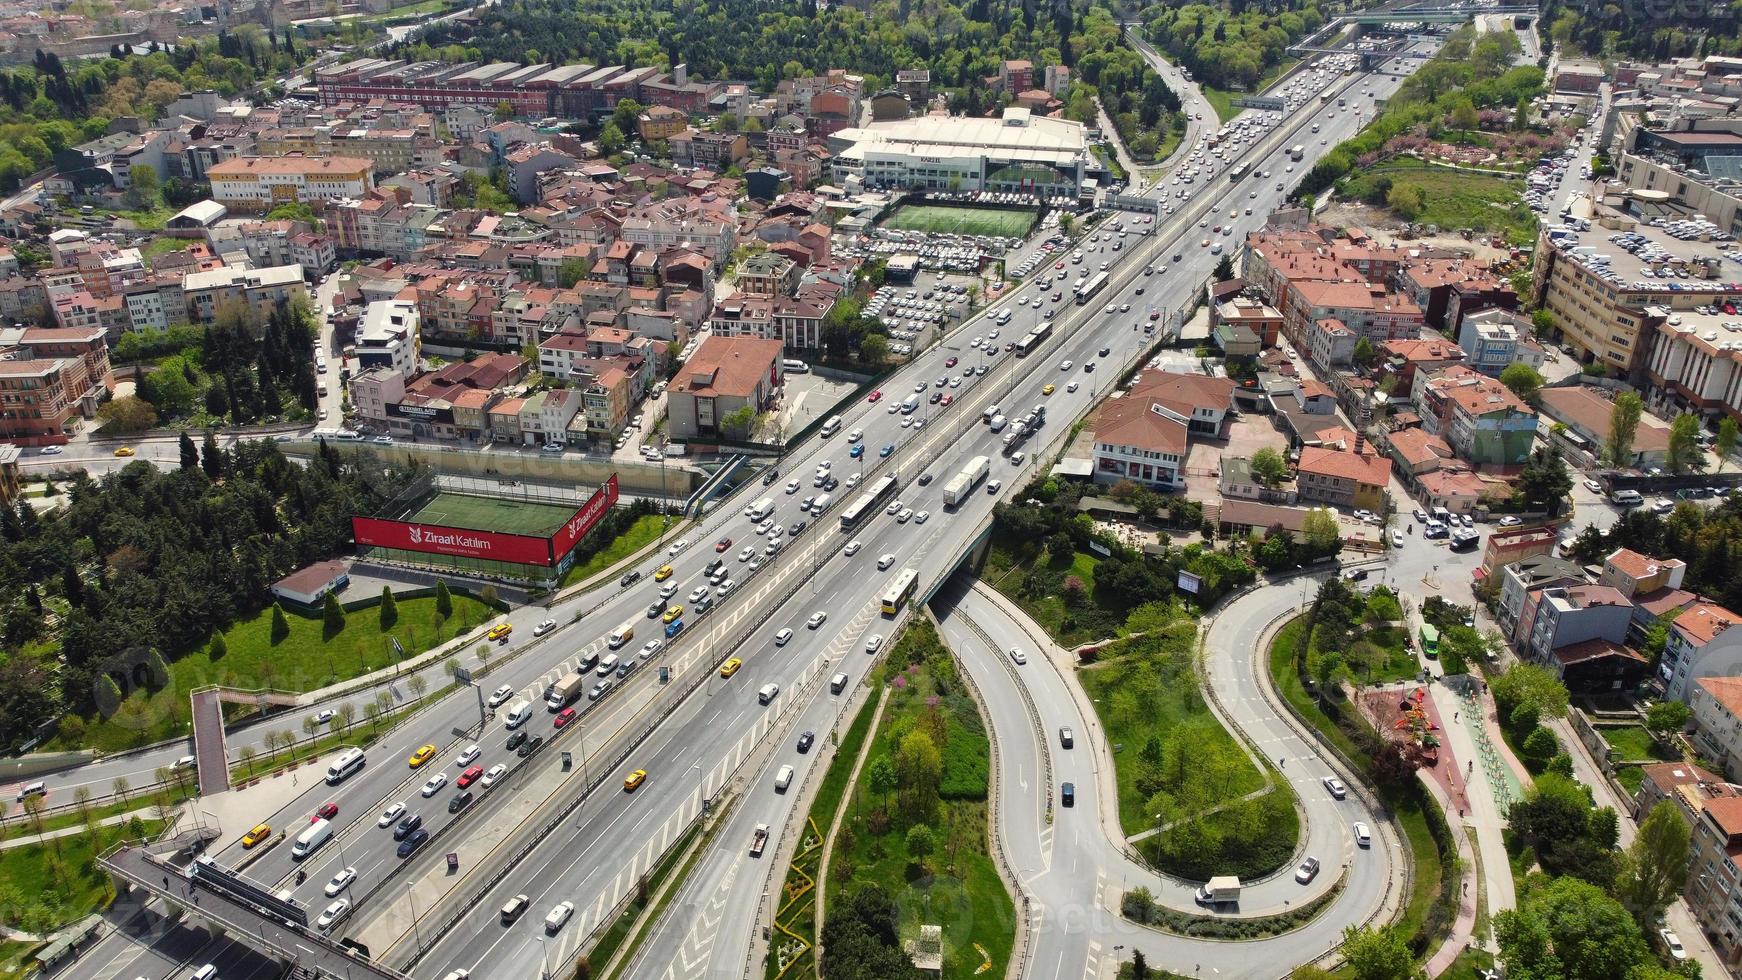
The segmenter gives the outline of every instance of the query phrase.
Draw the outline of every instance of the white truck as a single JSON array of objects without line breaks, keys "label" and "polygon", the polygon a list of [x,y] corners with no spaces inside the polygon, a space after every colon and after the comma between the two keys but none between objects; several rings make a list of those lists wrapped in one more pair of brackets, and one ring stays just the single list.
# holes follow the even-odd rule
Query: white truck
[{"label": "white truck", "polygon": [[587,683],[587,675],[577,669],[562,677],[551,686],[546,698],[547,709],[552,713],[560,711],[577,699],[585,688]]},{"label": "white truck", "polygon": [[989,458],[985,456],[977,456],[970,460],[966,466],[945,484],[942,494],[943,503],[947,507],[957,506],[971,494],[974,489],[989,471]]},{"label": "white truck", "polygon": [[749,851],[750,856],[760,857],[764,850],[769,837],[769,828],[767,823],[756,825]]},{"label": "white truck", "polygon": [[1241,891],[1241,881],[1235,876],[1217,876],[1212,878],[1197,890],[1196,899],[1199,904],[1211,906],[1238,903]]}]

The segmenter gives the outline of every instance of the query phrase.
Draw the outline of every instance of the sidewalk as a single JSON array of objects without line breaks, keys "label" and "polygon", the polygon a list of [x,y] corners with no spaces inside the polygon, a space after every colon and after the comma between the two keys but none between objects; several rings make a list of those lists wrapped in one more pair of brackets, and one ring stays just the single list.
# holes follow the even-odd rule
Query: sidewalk
[{"label": "sidewalk", "polygon": [[[1507,780],[1507,773],[1503,770],[1496,774],[1494,767],[1483,762],[1484,755],[1470,729],[1473,724],[1482,726],[1486,735],[1486,716],[1493,711],[1484,691],[1480,696],[1481,719],[1471,718],[1470,701],[1458,697],[1441,684],[1430,685],[1430,696],[1443,719],[1448,709],[1452,711],[1454,722],[1441,726],[1454,758],[1464,760],[1466,778],[1465,793],[1468,812],[1456,819],[1448,808],[1447,821],[1474,835],[1476,852],[1483,872],[1481,880],[1483,902],[1490,914],[1515,907],[1516,899],[1503,833],[1507,824],[1503,802],[1511,799],[1513,791],[1509,784],[1495,785],[1494,779]],[[1493,948],[1488,937],[1480,937],[1484,948]]]},{"label": "sidewalk", "polygon": [[[8,850],[28,845],[39,844],[48,840],[69,837],[86,832],[86,824],[80,823],[39,834],[31,834],[0,842],[0,851]],[[154,808],[144,808],[126,813],[112,815],[96,821],[95,826],[112,826],[124,823],[134,817],[138,817],[143,820],[155,819]]]}]

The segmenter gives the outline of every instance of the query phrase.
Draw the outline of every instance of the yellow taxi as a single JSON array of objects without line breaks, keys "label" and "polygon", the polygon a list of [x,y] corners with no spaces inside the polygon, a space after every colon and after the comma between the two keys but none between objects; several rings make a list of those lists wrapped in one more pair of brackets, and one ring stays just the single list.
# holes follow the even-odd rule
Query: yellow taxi
[{"label": "yellow taxi", "polygon": [[624,788],[626,792],[632,792],[638,788],[644,782],[647,777],[646,771],[638,769],[631,773],[624,781]]},{"label": "yellow taxi", "polygon": [[241,842],[245,849],[252,848],[267,839],[271,833],[271,826],[263,823],[254,827],[243,836]]},{"label": "yellow taxi", "polygon": [[725,661],[722,665],[719,671],[719,675],[723,678],[730,678],[741,668],[742,662],[740,658],[732,657]]},{"label": "yellow taxi", "polygon": [[408,761],[411,768],[419,768],[431,758],[436,750],[434,744],[425,744],[417,749],[410,755]]},{"label": "yellow taxi", "polygon": [[136,450],[131,447],[120,447],[115,450],[113,454],[116,457],[132,457],[136,455]]},{"label": "yellow taxi", "polygon": [[674,574],[674,570],[672,566],[668,564],[661,567],[657,570],[654,576],[655,581],[663,581],[669,578]]},{"label": "yellow taxi", "polygon": [[662,622],[668,624],[673,622],[682,616],[684,609],[683,605],[679,604],[673,604],[667,608],[662,617]]},{"label": "yellow taxi", "polygon": [[1043,395],[1049,396],[1056,391],[1056,386],[1050,383],[1043,387],[1042,392]]},{"label": "yellow taxi", "polygon": [[507,623],[502,623],[491,628],[487,634],[487,638],[491,640],[499,640],[511,634],[513,629],[512,625]]}]

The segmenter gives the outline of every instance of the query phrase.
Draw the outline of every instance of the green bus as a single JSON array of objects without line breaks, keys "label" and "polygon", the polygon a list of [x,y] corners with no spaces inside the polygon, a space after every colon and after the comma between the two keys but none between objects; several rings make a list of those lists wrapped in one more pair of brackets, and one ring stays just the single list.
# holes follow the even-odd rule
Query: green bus
[{"label": "green bus", "polygon": [[1437,628],[1428,624],[1423,624],[1420,629],[1419,636],[1422,651],[1430,659],[1437,658],[1439,641],[1439,632]]}]

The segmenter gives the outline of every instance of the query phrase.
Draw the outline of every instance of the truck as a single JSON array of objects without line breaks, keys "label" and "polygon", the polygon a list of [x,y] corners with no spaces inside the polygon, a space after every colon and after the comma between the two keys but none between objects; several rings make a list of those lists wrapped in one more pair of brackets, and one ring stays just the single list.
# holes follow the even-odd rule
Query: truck
[{"label": "truck", "polygon": [[1242,887],[1237,876],[1217,876],[1209,879],[1196,893],[1198,903],[1204,905],[1216,905],[1238,903]]},{"label": "truck", "polygon": [[1289,149],[1288,154],[1290,160],[1297,161],[1303,160],[1305,149],[1304,144],[1297,144]]},{"label": "truck", "polygon": [[546,697],[547,709],[551,712],[558,712],[578,698],[585,688],[587,675],[579,670],[571,672],[552,684]]},{"label": "truck", "polygon": [[333,829],[331,822],[323,818],[316,820],[298,835],[291,848],[291,855],[294,861],[301,862],[332,837]]},{"label": "truck", "polygon": [[749,851],[750,856],[760,857],[764,850],[769,837],[769,828],[766,823],[756,825]]},{"label": "truck", "polygon": [[759,523],[766,519],[773,512],[774,502],[770,497],[762,497],[751,504],[743,513],[753,522]]},{"label": "truck", "polygon": [[957,506],[968,497],[989,471],[989,458],[985,456],[976,456],[960,471],[945,484],[942,495],[944,506],[949,507]]}]

